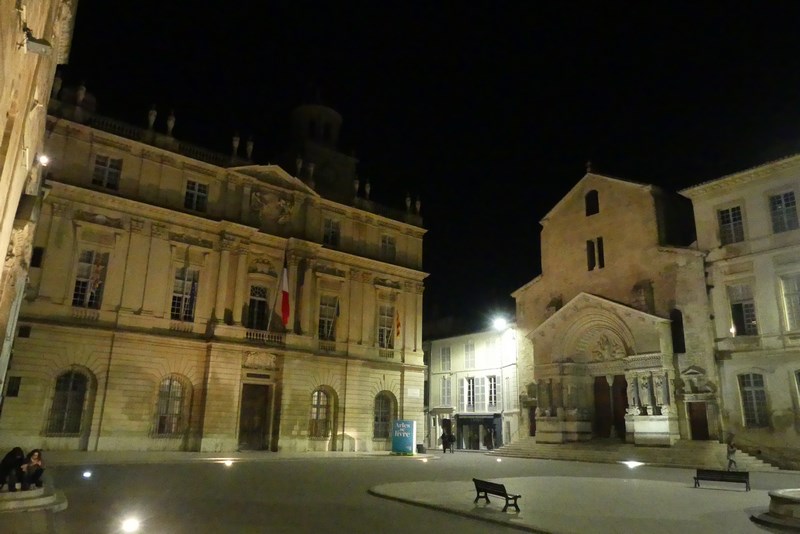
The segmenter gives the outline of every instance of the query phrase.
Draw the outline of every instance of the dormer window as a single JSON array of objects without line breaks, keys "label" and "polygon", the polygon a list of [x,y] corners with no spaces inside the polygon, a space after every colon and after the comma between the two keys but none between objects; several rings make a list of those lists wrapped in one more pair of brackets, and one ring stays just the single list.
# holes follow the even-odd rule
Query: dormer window
[{"label": "dormer window", "polygon": [[588,216],[599,213],[599,201],[598,192],[595,190],[590,190],[585,196],[585,212],[586,216]]},{"label": "dormer window", "polygon": [[340,225],[338,221],[331,219],[325,219],[323,229],[323,244],[334,247],[338,247],[340,240]]}]

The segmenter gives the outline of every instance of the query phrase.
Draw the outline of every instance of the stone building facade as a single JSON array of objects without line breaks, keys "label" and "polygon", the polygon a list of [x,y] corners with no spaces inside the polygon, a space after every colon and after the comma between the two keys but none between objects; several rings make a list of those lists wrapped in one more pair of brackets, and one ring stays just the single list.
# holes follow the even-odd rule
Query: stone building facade
[{"label": "stone building facade", "polygon": [[0,268],[0,408],[5,394],[6,378],[18,313],[23,298],[31,252],[31,244],[41,202],[42,158],[47,106],[56,66],[67,62],[78,0],[0,0],[0,250],[6,251],[4,261]]},{"label": "stone building facade", "polygon": [[688,200],[658,188],[589,172],[541,221],[542,274],[514,292],[519,329],[531,342],[533,350],[519,352],[521,402],[530,415],[520,419],[529,434],[535,433],[537,442],[556,443],[614,437],[640,445],[672,445],[679,439],[712,439],[720,437],[719,385],[716,377],[702,254],[691,248],[694,238],[691,206]]},{"label": "stone building facade", "polygon": [[720,379],[720,394],[724,407],[721,421],[726,434],[734,436],[737,445],[753,450],[782,465],[800,466],[800,368],[800,229],[798,225],[797,200],[800,196],[800,156],[795,155],[686,189],[681,193],[692,199],[697,227],[698,248],[707,253],[707,281],[712,309],[714,346]]},{"label": "stone building facade", "polygon": [[[362,198],[351,180],[348,186],[352,203],[334,202],[315,191],[309,180],[300,180],[276,165],[256,165],[237,154],[238,138],[231,158],[210,153],[173,138],[174,114],[166,118],[167,132],[155,131],[156,112],[149,114],[149,129],[138,129],[93,114],[91,98],[80,89],[62,91],[62,99],[48,118],[49,186],[34,244],[30,283],[21,313],[9,375],[15,385],[0,418],[0,444],[52,449],[233,451],[238,449],[360,451],[389,450],[391,421],[397,418],[413,419],[423,426],[422,273],[422,220],[417,210],[395,211]],[[283,288],[288,292],[288,315],[283,316]]]},{"label": "stone building facade", "polygon": [[426,446],[434,448],[441,446],[440,438],[444,430],[456,436],[455,447],[459,449],[483,450],[509,443],[518,436],[520,411],[518,392],[517,357],[519,341],[515,324],[501,331],[493,330],[446,338],[426,341],[429,352],[429,370],[428,419],[426,423]]}]

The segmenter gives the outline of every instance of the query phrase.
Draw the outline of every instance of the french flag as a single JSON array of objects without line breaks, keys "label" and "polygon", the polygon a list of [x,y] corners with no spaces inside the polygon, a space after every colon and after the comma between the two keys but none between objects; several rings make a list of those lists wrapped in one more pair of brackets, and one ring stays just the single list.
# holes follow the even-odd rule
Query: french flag
[{"label": "french flag", "polygon": [[290,309],[287,263],[285,259],[282,273],[281,292],[281,316],[284,327],[286,327],[289,321]]}]

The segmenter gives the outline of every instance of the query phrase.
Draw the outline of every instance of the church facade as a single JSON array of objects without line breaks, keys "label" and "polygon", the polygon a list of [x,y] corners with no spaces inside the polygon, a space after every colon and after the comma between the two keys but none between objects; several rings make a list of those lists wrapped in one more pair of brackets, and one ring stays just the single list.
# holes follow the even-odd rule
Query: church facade
[{"label": "church facade", "polygon": [[519,419],[536,441],[550,444],[612,437],[640,445],[670,445],[681,439],[719,439],[721,435],[719,385],[716,376],[712,338],[707,319],[709,312],[705,283],[703,253],[690,247],[694,241],[692,209],[688,200],[650,185],[635,183],[589,172],[541,221],[542,274],[513,293],[517,303],[517,322],[521,333],[530,340],[534,351],[519,353],[521,404],[530,414]]},{"label": "church facade", "polygon": [[[166,118],[166,131],[155,131],[156,112],[149,113],[149,128],[137,128],[100,117],[82,107],[86,90],[61,93],[63,104],[48,117],[49,189],[33,244],[30,281],[20,315],[9,378],[13,381],[0,417],[0,445],[81,450],[291,450],[389,450],[392,420],[413,419],[423,428],[422,267],[423,228],[418,206],[396,211],[364,198],[356,180],[347,182],[350,202],[334,201],[313,189],[314,164],[299,154],[297,166],[306,170],[302,180],[275,165],[253,165],[248,142],[247,157],[238,156],[238,137],[233,141],[233,156],[220,157],[174,138],[175,115]],[[297,127],[313,134],[309,123]]]}]

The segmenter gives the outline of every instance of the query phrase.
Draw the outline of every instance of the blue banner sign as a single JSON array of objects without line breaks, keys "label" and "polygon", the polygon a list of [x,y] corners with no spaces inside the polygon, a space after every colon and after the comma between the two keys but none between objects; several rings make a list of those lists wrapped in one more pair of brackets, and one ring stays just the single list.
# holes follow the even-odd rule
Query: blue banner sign
[{"label": "blue banner sign", "polygon": [[395,420],[393,424],[392,437],[392,454],[409,455],[414,455],[416,439],[416,421],[412,420]]}]

